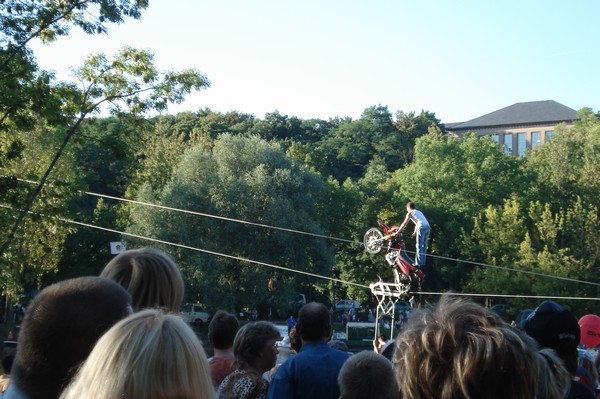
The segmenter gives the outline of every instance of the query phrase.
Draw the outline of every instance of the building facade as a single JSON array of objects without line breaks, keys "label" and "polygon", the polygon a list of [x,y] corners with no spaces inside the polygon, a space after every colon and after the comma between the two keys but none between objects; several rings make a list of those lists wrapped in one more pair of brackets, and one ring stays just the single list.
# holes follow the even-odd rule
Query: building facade
[{"label": "building facade", "polygon": [[461,137],[470,132],[474,133],[478,136],[490,136],[504,151],[506,155],[525,156],[526,149],[534,149],[538,146],[543,144],[552,138],[556,126],[563,123],[569,128],[577,119],[577,111],[551,100],[530,102],[517,103],[466,122],[446,124],[446,132]]}]

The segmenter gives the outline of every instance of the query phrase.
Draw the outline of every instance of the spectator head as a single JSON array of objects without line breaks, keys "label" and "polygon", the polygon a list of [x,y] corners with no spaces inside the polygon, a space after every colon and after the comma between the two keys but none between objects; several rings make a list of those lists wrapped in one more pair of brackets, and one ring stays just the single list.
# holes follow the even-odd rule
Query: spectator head
[{"label": "spectator head", "polygon": [[297,331],[297,330],[295,325],[290,331],[289,335],[290,343],[290,347],[295,353],[299,352],[302,346],[302,341]]},{"label": "spectator head", "polygon": [[125,288],[132,296],[133,307],[136,311],[146,308],[161,308],[171,312],[179,312],[182,303],[184,291],[184,283],[179,269],[174,261],[162,251],[154,248],[130,249],[118,255],[107,264],[100,275],[115,281]]},{"label": "spectator head", "polygon": [[332,341],[328,341],[328,346],[332,348],[336,349],[346,352],[350,351],[346,343],[340,340],[330,340]]},{"label": "spectator head", "polygon": [[235,336],[239,328],[239,323],[237,319],[234,315],[224,311],[220,310],[213,316],[208,328],[208,339],[215,349],[224,350],[232,348]]},{"label": "spectator head", "polygon": [[593,392],[597,389],[599,382],[599,376],[597,367],[594,365],[594,361],[589,357],[585,354],[578,358],[578,362],[577,375],[582,383],[585,385]]},{"label": "spectator head", "polygon": [[305,305],[300,309],[296,326],[297,330],[303,341],[323,341],[327,340],[331,337],[332,331],[331,320],[329,312],[323,304],[315,302],[312,302]]},{"label": "spectator head", "polygon": [[110,280],[98,277],[82,277],[57,283],[42,290],[30,304],[22,325],[11,375],[13,383],[30,399],[47,398],[57,398],[63,386],[70,381],[73,372],[87,357],[102,334],[118,321],[131,313],[131,297],[121,286]]},{"label": "spectator head", "polygon": [[70,385],[60,397],[63,399],[98,398],[116,398],[175,399],[209,398],[215,396],[206,355],[194,331],[178,316],[164,313],[158,309],[147,309],[131,315],[114,326],[100,339]]},{"label": "spectator head", "polygon": [[580,328],[577,320],[572,313],[554,301],[548,300],[541,303],[527,318],[524,325],[524,330],[539,343],[540,347],[554,349],[558,355],[563,361],[567,369],[571,375],[575,375],[577,367],[577,358],[578,354],[577,349],[580,339]]},{"label": "spectator head", "polygon": [[392,364],[390,361],[381,355],[371,351],[363,351],[351,356],[344,364],[338,376],[338,383],[340,387],[340,399],[358,399],[362,398],[385,399],[395,399],[399,398],[399,389],[396,381]]},{"label": "spectator head", "polygon": [[460,300],[444,294],[436,307],[415,312],[405,330],[398,335],[394,359],[399,387],[403,392],[405,398],[435,397],[440,398],[505,398],[509,397],[534,398],[536,391],[537,368],[533,366],[537,360],[537,354],[535,342],[523,332],[510,326],[495,313],[477,304]]},{"label": "spectator head", "polygon": [[253,370],[261,374],[275,366],[278,351],[275,347],[275,343],[279,336],[279,332],[271,323],[264,321],[258,321],[249,323],[241,327],[235,336],[233,348],[235,360],[232,369],[242,369],[251,371]]}]

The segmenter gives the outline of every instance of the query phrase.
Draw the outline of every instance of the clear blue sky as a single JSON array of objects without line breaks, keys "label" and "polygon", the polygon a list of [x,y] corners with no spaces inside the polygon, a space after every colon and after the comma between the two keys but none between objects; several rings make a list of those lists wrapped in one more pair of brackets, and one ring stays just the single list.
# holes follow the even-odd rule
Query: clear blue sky
[{"label": "clear blue sky", "polygon": [[262,116],[277,109],[283,115],[327,119],[337,116],[359,117],[364,109],[372,105],[387,105],[390,111],[432,111],[444,123],[465,121],[518,102],[554,100],[577,110],[584,107],[600,110],[600,0],[569,1],[559,0],[446,1],[358,0],[151,0],[140,21],[128,20],[121,26],[111,25],[109,36],[88,36],[73,28],[70,36],[48,46],[32,45],[42,68],[55,70],[62,79],[68,78],[68,67],[79,66],[88,53],[101,52],[111,55],[124,45],[152,50],[160,70],[197,68],[207,75],[212,85],[211,89],[191,95],[183,105],[169,108],[171,113],[208,107],[219,112],[234,110]]}]

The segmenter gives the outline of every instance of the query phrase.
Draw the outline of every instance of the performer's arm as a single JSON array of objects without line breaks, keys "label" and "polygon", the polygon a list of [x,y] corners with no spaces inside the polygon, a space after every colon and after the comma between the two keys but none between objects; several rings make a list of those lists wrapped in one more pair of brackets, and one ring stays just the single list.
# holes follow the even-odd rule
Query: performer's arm
[{"label": "performer's arm", "polygon": [[410,212],[407,212],[407,213],[404,220],[400,226],[398,230],[398,232],[402,232],[406,227],[410,220]]}]

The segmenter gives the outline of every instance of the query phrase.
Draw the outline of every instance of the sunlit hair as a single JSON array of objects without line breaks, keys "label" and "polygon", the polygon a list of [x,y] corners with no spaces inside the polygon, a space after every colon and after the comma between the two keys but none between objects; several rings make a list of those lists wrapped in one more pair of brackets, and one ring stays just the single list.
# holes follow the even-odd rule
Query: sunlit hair
[{"label": "sunlit hair", "polygon": [[279,333],[272,323],[264,321],[258,321],[249,323],[241,327],[235,337],[233,347],[235,360],[232,366],[233,370],[240,368],[245,369],[251,369],[257,366],[261,358],[261,352],[269,340],[275,339],[279,338]]},{"label": "sunlit hair", "polygon": [[398,336],[394,359],[399,387],[406,399],[425,398],[455,399],[462,398],[536,398],[537,360],[536,342],[523,332],[512,327],[505,322],[495,313],[477,304],[460,300],[446,294],[442,296],[436,307],[416,312],[404,331]]},{"label": "sunlit hair", "polygon": [[136,311],[146,308],[162,308],[168,311],[175,312],[179,311],[182,303],[184,291],[184,285],[180,270],[174,261],[162,251],[154,248],[147,247],[145,248],[128,250],[112,259],[104,268],[100,276],[105,277],[117,282],[129,292],[133,301],[133,306]]},{"label": "sunlit hair", "polygon": [[178,316],[166,314],[156,309],[148,309],[133,314],[115,325],[101,338],[71,384],[61,395],[61,399],[112,399],[133,398],[156,399],[188,399],[215,398],[206,355],[199,340],[192,329]]},{"label": "sunlit hair", "polygon": [[536,381],[537,389],[537,398],[542,399],[561,399],[566,398],[571,386],[571,376],[561,359],[553,349],[545,348],[538,351],[537,368],[538,372]]},{"label": "sunlit hair", "polygon": [[348,399],[359,399],[363,398],[382,399],[399,399],[399,389],[396,381],[392,364],[388,359],[381,355],[371,351],[362,351],[350,357],[344,364],[338,376],[338,382],[341,394],[339,398]]}]

